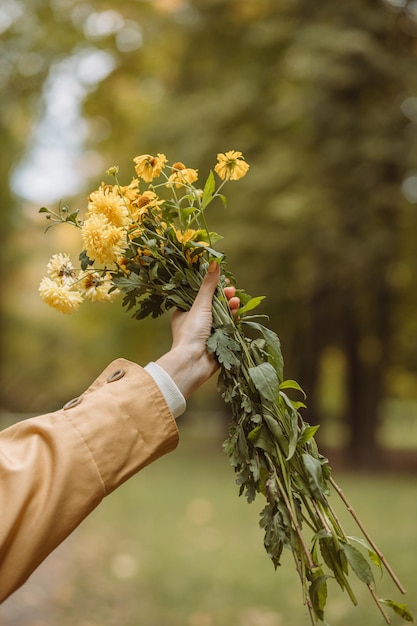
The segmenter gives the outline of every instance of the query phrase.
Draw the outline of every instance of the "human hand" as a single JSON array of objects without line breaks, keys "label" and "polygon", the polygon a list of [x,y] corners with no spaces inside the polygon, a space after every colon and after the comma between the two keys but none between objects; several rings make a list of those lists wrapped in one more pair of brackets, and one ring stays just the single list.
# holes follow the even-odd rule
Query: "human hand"
[{"label": "human hand", "polygon": [[[172,378],[186,399],[217,370],[218,365],[213,357],[207,353],[206,343],[212,329],[212,301],[220,276],[220,268],[216,262],[212,262],[191,308],[188,312],[175,311],[171,319],[171,327],[173,339],[171,350],[156,361]],[[234,286],[227,286],[224,290],[232,316],[236,315],[240,302],[239,298],[235,296],[236,290]]]}]

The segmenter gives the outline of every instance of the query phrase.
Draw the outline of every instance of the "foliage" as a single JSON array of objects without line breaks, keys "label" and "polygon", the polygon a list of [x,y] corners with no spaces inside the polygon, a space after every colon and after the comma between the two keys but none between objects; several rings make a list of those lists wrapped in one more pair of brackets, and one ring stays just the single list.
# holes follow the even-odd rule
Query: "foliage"
[{"label": "foliage", "polygon": [[[367,586],[387,623],[391,622],[383,607],[384,602],[408,621],[414,621],[407,607],[390,600],[378,600],[371,564],[388,571],[401,591],[401,585],[334,480],[327,459],[320,454],[315,439],[317,428],[306,423],[298,411],[306,406],[303,401],[291,399],[287,392],[304,393],[296,380],[285,380],[280,342],[276,334],[261,323],[258,316],[249,315],[261,301],[240,291],[242,306],[233,318],[222,289],[233,276],[226,269],[224,255],[212,247],[220,236],[208,229],[205,210],[217,199],[226,202],[221,191],[226,181],[242,179],[249,169],[240,152],[218,153],[215,171],[222,180],[217,188],[212,170],[201,190],[194,185],[199,173],[180,162],[169,165],[164,154],[139,156],[134,159],[137,177],[124,187],[117,180],[118,169],[114,167],[107,172],[116,177],[116,185],[104,185],[90,194],[86,219],[82,222],[67,209],[58,213],[41,208],[56,223],[69,222],[81,229],[84,248],[80,255],[81,268],[75,270],[66,254],[54,255],[48,265],[48,276],[41,282],[40,292],[44,300],[59,311],[69,313],[76,310],[84,297],[111,302],[119,289],[124,294],[123,305],[139,320],[149,316],[156,317],[173,307],[189,310],[210,263],[221,263],[223,270],[220,287],[213,300],[213,332],[208,341],[208,349],[220,363],[219,390],[225,402],[231,406],[232,421],[224,449],[235,472],[240,495],[244,493],[249,504],[261,493],[267,501],[260,518],[265,548],[275,567],[279,567],[284,548],[291,550],[302,588],[302,595],[313,625],[324,620],[328,578],[334,578],[355,604],[357,600],[349,581],[350,571]],[[331,488],[336,490],[366,538],[358,539],[346,534],[329,500]],[[305,533],[305,526],[311,535],[311,548]],[[139,190],[142,182],[149,183],[145,191]],[[368,559],[357,546],[366,548]],[[163,183],[154,182],[162,176]]]}]

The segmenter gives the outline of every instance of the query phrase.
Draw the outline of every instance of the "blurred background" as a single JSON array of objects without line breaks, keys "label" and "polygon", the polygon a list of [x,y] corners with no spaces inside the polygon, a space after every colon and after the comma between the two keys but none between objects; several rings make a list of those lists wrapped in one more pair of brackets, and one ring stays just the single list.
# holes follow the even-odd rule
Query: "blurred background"
[{"label": "blurred background", "polygon": [[[46,222],[37,209],[65,204],[84,213],[88,193],[106,178],[106,168],[117,163],[123,183],[133,176],[132,158],[138,154],[162,152],[199,170],[203,180],[220,152],[240,149],[251,166],[248,177],[227,187],[228,208],[214,207],[208,217],[210,226],[225,237],[217,246],[225,252],[237,284],[253,295],[266,295],[261,309],[282,341],[286,377],[298,380],[307,393],[306,421],[321,424],[317,441],[346,480],[378,536],[385,536],[397,563],[415,586],[410,545],[416,545],[417,395],[417,1],[413,0],[351,0],[344,2],[293,0],[38,0],[3,0],[0,7],[0,165],[1,169],[0,394],[1,425],[56,408],[85,388],[110,360],[121,355],[144,364],[170,346],[168,319],[135,322],[120,306],[86,305],[73,318],[53,312],[40,301],[37,289],[51,254],[60,251],[79,255],[79,236],[67,224],[44,234]],[[212,382],[194,397],[182,422],[182,449],[125,486],[88,521],[62,559],[51,557],[64,581],[54,595],[50,573],[7,603],[9,624],[51,624],[180,626],[298,626],[303,622],[298,591],[287,591],[292,564],[278,578],[264,554],[257,526],[257,512],[236,498],[232,475],[220,451],[229,419]],[[347,598],[333,609],[337,625],[352,624]],[[410,522],[398,538],[394,519]],[[154,509],[162,527],[147,518]],[[385,526],[387,505],[395,518]],[[381,623],[376,619],[367,614],[362,623]],[[362,471],[359,483],[352,471]]]}]

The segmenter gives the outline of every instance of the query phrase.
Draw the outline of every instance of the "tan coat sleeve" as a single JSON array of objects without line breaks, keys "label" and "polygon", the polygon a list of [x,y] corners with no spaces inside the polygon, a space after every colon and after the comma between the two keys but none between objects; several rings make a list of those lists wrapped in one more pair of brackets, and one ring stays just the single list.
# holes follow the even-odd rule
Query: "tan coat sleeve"
[{"label": "tan coat sleeve", "polygon": [[59,543],[63,541],[98,504],[103,498],[140,469],[176,447],[179,438],[175,421],[160,390],[150,375],[137,365],[122,358],[113,362],[89,388],[86,392],[57,412],[20,422],[0,433],[0,602],[22,585],[32,572]]}]

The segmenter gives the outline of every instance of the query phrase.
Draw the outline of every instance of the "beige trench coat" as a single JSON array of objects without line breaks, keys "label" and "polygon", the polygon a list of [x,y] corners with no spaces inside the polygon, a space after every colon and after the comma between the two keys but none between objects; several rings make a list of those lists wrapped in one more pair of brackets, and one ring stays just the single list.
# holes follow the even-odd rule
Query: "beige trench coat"
[{"label": "beige trench coat", "polygon": [[0,603],[22,585],[33,571],[79,524],[100,502],[104,497],[145,466],[175,448],[179,440],[176,423],[159,388],[151,376],[139,366],[123,359],[118,359],[111,364],[81,396],[66,404],[64,408],[53,413],[20,422],[0,432]]}]

